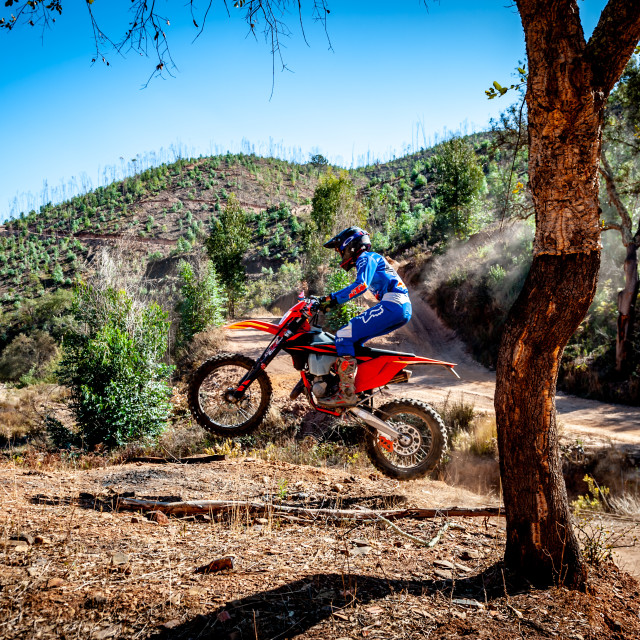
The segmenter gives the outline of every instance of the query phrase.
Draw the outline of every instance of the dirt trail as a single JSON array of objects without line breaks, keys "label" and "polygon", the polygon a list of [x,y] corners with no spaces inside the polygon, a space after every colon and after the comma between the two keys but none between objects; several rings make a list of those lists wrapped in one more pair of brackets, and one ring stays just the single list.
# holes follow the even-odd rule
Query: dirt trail
[{"label": "dirt trail", "polygon": [[[413,352],[422,356],[458,363],[456,369],[462,379],[456,379],[444,367],[414,367],[410,386],[402,387],[400,393],[440,405],[446,400],[456,401],[462,398],[465,402],[473,404],[477,412],[492,413],[495,388],[495,373],[476,363],[465,350],[464,346],[454,333],[443,325],[432,308],[414,292],[412,299],[414,312],[411,322],[390,336],[374,339],[368,345]],[[556,397],[556,402],[561,433],[585,440],[611,441],[627,444],[640,444],[640,412],[638,408],[604,403],[559,393]],[[235,330],[228,333],[227,351],[244,353],[255,358],[264,348],[270,339],[268,334],[252,330]],[[269,373],[276,386],[283,393],[296,382],[298,377],[287,354],[282,352],[269,367]],[[275,316],[264,320],[277,322]]]}]

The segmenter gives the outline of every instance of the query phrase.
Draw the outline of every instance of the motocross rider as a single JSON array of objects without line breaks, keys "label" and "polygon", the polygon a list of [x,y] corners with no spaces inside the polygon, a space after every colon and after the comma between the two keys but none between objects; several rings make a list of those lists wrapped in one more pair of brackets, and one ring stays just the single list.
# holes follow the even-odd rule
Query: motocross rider
[{"label": "motocross rider", "polygon": [[357,361],[355,357],[355,347],[374,337],[387,334],[405,325],[411,319],[412,309],[407,288],[396,272],[382,256],[371,251],[371,242],[368,233],[359,227],[352,226],[342,231],[323,245],[326,248],[334,248],[341,256],[341,267],[347,272],[356,266],[356,277],[352,284],[321,299],[320,308],[323,312],[334,306],[340,305],[361,295],[369,288],[379,302],[351,320],[348,324],[337,331],[335,338],[337,355],[336,368],[339,378],[339,389],[333,396],[317,400],[324,406],[331,407],[352,406],[356,404],[355,381],[357,370]]}]

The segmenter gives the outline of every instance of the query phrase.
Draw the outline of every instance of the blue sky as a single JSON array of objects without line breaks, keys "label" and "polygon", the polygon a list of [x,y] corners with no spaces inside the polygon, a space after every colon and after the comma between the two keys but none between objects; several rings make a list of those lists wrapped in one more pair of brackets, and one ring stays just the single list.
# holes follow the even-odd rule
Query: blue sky
[{"label": "blue sky", "polygon": [[[68,7],[51,30],[27,29],[0,32],[0,58],[4,64],[0,78],[1,164],[0,179],[0,220],[8,215],[13,199],[40,204],[44,181],[53,189],[83,175],[95,186],[104,182],[104,167],[118,167],[136,156],[179,146],[197,155],[220,150],[240,150],[243,138],[252,142],[257,151],[266,151],[270,139],[283,148],[299,149],[304,157],[315,150],[348,167],[367,154],[382,159],[431,142],[448,131],[481,129],[507,105],[506,99],[488,101],[483,93],[493,80],[509,83],[516,63],[524,58],[524,41],[518,13],[508,0],[429,2],[428,11],[420,1],[329,0],[330,13],[328,25],[332,51],[323,32],[306,11],[305,26],[309,47],[302,40],[295,15],[289,21],[293,31],[283,52],[290,71],[276,70],[273,96],[270,50],[262,38],[247,37],[247,27],[230,0],[230,18],[218,0],[203,35],[192,44],[195,32],[182,0],[160,0],[159,5],[172,20],[166,31],[177,68],[174,78],[156,79],[143,89],[155,60],[131,54],[124,58],[112,53],[109,66],[91,63],[94,49],[84,4],[65,0]],[[97,16],[104,7],[106,30],[119,35],[113,16],[131,4],[122,0],[94,0]],[[605,0],[580,1],[586,33],[592,31]]]}]

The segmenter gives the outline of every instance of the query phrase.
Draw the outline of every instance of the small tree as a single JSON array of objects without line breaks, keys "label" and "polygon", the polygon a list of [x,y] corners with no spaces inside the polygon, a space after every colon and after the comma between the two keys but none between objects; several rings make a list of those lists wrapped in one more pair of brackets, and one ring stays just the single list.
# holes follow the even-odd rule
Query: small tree
[{"label": "small tree", "polygon": [[161,362],[167,348],[169,324],[166,313],[155,304],[147,306],[135,303],[124,291],[111,288],[101,290],[88,285],[79,285],[75,291],[72,312],[77,324],[68,334],[59,371],[60,379],[71,388],[72,406],[83,438],[90,447],[101,443],[111,447],[158,435],[164,428],[170,412],[168,378],[173,368]]},{"label": "small tree", "polygon": [[316,188],[312,202],[312,210],[311,215],[316,227],[324,237],[331,235],[341,228],[356,224],[364,225],[365,219],[364,209],[358,199],[357,190],[347,171],[342,171],[337,175],[331,169],[322,178]]},{"label": "small tree", "polygon": [[178,265],[179,276],[182,283],[181,292],[182,298],[178,306],[180,317],[177,342],[179,346],[189,343],[195,334],[200,332],[211,326],[218,326],[224,323],[226,300],[212,263],[208,260],[200,264],[195,270],[193,265],[183,260]]},{"label": "small tree", "polygon": [[247,223],[247,217],[238,200],[236,195],[232,193],[228,198],[225,208],[219,217],[213,221],[210,234],[206,241],[206,249],[215,269],[226,292],[228,303],[228,316],[235,317],[235,305],[238,298],[245,291],[246,273],[242,260],[249,244],[251,233]]},{"label": "small tree", "polygon": [[437,199],[436,214],[433,229],[437,239],[445,239],[450,232],[461,238],[467,237],[473,230],[473,222],[474,204],[485,185],[484,175],[473,148],[465,141],[459,138],[454,138],[442,144],[440,151],[432,160],[432,167],[437,188],[436,193]]},{"label": "small tree", "polygon": [[[336,330],[344,326],[353,318],[359,314],[361,310],[355,301],[349,301],[344,304],[332,310],[327,313],[327,324],[332,330]],[[351,284],[352,280],[348,273],[338,267],[336,267],[328,274],[325,294],[333,293]]]},{"label": "small tree", "polygon": [[60,284],[64,282],[64,274],[62,269],[60,265],[58,263],[54,268],[52,273],[52,277],[53,279],[56,284]]}]

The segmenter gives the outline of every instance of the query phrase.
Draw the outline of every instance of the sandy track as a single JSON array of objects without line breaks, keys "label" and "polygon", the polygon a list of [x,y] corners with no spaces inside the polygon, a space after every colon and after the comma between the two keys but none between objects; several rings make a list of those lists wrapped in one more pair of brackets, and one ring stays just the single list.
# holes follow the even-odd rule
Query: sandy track
[{"label": "sandy track", "polygon": [[[390,336],[372,340],[369,345],[412,352],[422,356],[458,363],[456,369],[462,379],[457,379],[443,367],[414,367],[413,377],[409,386],[397,387],[399,393],[437,404],[461,399],[474,405],[476,411],[490,414],[494,412],[495,373],[479,365],[466,352],[462,343],[453,332],[446,328],[429,305],[414,294],[412,298],[414,313],[410,323]],[[556,397],[557,412],[561,431],[567,436],[588,440],[594,439],[629,444],[640,444],[640,411],[635,407],[603,403],[560,393]],[[268,334],[255,330],[233,330],[228,332],[227,351],[242,353],[254,357],[260,354],[270,339]],[[291,365],[290,357],[284,351],[269,366],[268,373],[282,394],[297,381],[298,375]],[[262,318],[267,321],[277,322],[277,318]]]}]

